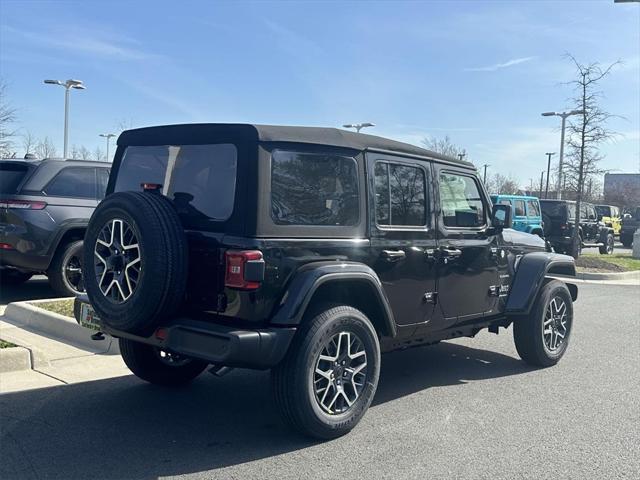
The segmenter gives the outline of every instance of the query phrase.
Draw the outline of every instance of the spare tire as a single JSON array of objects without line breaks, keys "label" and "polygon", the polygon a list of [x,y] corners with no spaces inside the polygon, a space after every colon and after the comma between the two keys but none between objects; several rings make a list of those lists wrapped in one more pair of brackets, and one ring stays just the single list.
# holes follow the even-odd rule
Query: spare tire
[{"label": "spare tire", "polygon": [[118,330],[141,334],[149,334],[158,323],[174,314],[183,302],[186,288],[188,263],[188,253],[186,237],[177,213],[171,202],[160,194],[151,192],[120,192],[108,196],[98,205],[90,220],[84,240],[84,275],[85,289],[93,308],[104,324]]}]

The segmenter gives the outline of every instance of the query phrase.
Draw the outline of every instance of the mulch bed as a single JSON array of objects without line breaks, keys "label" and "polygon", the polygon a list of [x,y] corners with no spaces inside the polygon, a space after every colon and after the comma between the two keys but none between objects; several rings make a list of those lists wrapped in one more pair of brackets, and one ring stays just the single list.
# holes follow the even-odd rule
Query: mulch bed
[{"label": "mulch bed", "polygon": [[576,261],[576,266],[580,268],[588,271],[603,272],[622,272],[626,271],[624,267],[607,262],[596,257],[590,256],[580,256]]}]

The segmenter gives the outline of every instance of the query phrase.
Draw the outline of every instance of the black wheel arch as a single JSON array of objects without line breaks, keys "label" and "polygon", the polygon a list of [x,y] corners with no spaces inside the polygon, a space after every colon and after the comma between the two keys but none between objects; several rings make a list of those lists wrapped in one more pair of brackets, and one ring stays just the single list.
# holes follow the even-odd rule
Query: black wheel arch
[{"label": "black wheel arch", "polygon": [[271,321],[273,325],[293,326],[298,325],[303,321],[305,314],[321,304],[336,303],[347,304],[362,311],[370,319],[380,336],[393,337],[397,336],[397,329],[393,314],[380,280],[374,270],[364,264],[356,262],[323,262],[305,264],[292,278]]},{"label": "black wheel arch", "polygon": [[575,261],[571,256],[546,252],[534,252],[524,255],[520,261],[512,283],[506,306],[505,313],[509,315],[520,315],[527,314],[531,311],[540,290],[546,279],[553,278],[563,281],[567,286],[571,294],[572,301],[576,302],[578,295],[577,285],[571,282],[571,278],[576,276]]},{"label": "black wheel arch", "polygon": [[48,257],[48,261],[45,270],[49,268],[52,260],[59,248],[62,247],[72,241],[83,240],[88,224],[88,220],[85,222],[71,222],[66,224],[61,228],[58,231],[54,239],[49,248]]}]

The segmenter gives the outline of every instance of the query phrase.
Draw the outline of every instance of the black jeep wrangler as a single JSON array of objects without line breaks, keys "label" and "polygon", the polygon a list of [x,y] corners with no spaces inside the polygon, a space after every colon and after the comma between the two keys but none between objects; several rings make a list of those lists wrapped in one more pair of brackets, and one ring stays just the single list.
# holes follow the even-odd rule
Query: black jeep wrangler
[{"label": "black jeep wrangler", "polygon": [[570,282],[576,271],[571,257],[546,252],[543,239],[511,229],[511,206],[492,204],[472,165],[403,143],[337,129],[223,124],[201,124],[154,127],[128,131],[120,135],[106,197],[92,216],[85,239],[84,261],[87,296],[75,302],[78,322],[118,337],[123,360],[137,376],[152,383],[175,385],[189,382],[209,366],[220,375],[231,367],[272,369],[275,398],[286,420],[302,432],[320,438],[337,437],[354,428],[369,407],[377,387],[382,352],[473,335],[486,328],[495,333],[513,324],[517,351],[528,364],[544,367],[556,364],[567,350],[578,288]]},{"label": "black jeep wrangler", "polygon": [[[542,211],[544,234],[547,241],[556,253],[572,254],[572,238],[576,212],[576,202],[567,200],[540,200]],[[580,213],[578,251],[574,253],[577,258],[580,254],[583,247],[597,247],[600,254],[611,254],[614,250],[614,230],[599,219],[594,205],[586,202],[581,202]]]},{"label": "black jeep wrangler", "polygon": [[620,235],[620,240],[625,248],[631,248],[633,245],[633,238],[635,233],[640,227],[640,206],[637,206],[624,215],[622,221]]}]

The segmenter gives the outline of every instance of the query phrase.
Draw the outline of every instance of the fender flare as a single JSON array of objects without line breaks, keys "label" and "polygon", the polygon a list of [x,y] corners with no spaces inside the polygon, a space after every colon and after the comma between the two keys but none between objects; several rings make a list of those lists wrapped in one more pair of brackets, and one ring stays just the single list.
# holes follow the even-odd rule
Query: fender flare
[{"label": "fender flare", "polygon": [[546,252],[532,252],[523,256],[519,262],[506,304],[505,313],[509,315],[525,315],[529,313],[546,278],[555,278],[566,282],[574,302],[577,298],[578,292],[577,286],[570,281],[576,275],[574,258],[566,255]]},{"label": "fender flare", "polygon": [[382,287],[382,283],[373,269],[366,265],[359,262],[329,261],[307,263],[298,270],[290,281],[275,314],[271,319],[271,324],[282,326],[292,326],[299,325],[314,294],[320,286],[333,282],[355,281],[364,282],[375,291],[375,297],[370,300],[378,302],[378,306],[384,314],[382,319],[390,337],[395,337],[397,333],[397,328],[388,299]]}]

